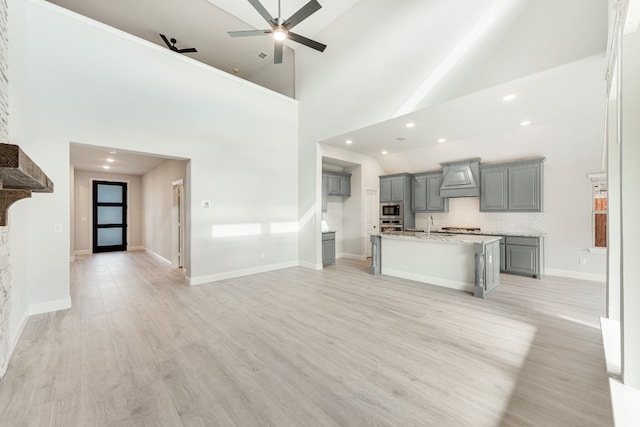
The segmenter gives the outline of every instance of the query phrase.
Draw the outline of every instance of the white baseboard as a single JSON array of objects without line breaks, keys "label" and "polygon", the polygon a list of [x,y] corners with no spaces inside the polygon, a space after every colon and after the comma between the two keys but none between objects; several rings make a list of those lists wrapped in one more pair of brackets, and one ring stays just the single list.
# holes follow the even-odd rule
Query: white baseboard
[{"label": "white baseboard", "polygon": [[364,255],[355,254],[347,253],[340,253],[335,257],[338,259],[342,258],[362,261],[366,260],[367,257]]},{"label": "white baseboard", "polygon": [[621,342],[620,329],[620,322],[609,318],[601,317],[600,320],[604,351],[607,370],[610,376],[620,377],[622,370]]},{"label": "white baseboard", "polygon": [[634,427],[638,425],[638,419],[640,419],[640,390],[636,388],[626,385],[613,378],[609,378],[610,389],[614,423],[616,427]]},{"label": "white baseboard", "polygon": [[302,267],[314,270],[322,270],[323,266],[322,264],[317,264],[305,261],[298,261],[298,263],[297,265]]},{"label": "white baseboard", "polygon": [[546,268],[544,274],[551,276],[556,276],[570,278],[584,280],[600,282],[606,282],[606,274],[587,273],[574,271],[556,269],[552,269]]},{"label": "white baseboard", "polygon": [[92,251],[90,250],[75,250],[74,253],[75,256],[84,255],[91,255],[92,253]]},{"label": "white baseboard", "polygon": [[188,277],[187,281],[189,285],[193,286],[229,279],[277,270],[287,268],[298,266],[298,261],[291,261],[289,262],[260,266],[247,269],[237,270],[221,273],[204,276],[194,277]]},{"label": "white baseboard", "polygon": [[470,292],[474,292],[474,284],[462,282],[435,277],[413,273],[409,273],[405,271],[389,269],[382,267],[381,274],[406,279],[444,287],[459,290]]},{"label": "white baseboard", "polygon": [[[26,313],[21,319],[19,323],[18,327],[13,335],[11,336],[10,347],[8,352],[7,361],[10,361],[14,351],[21,336],[28,320],[30,314]],[[0,374],[0,377],[4,375],[4,372]]]},{"label": "white baseboard", "polygon": [[170,266],[172,265],[171,261],[170,261],[158,254],[153,251],[146,248],[141,249],[144,250],[151,255],[152,255],[162,262]]},{"label": "white baseboard", "polygon": [[143,246],[131,246],[126,250],[131,251],[144,251],[147,249]]},{"label": "white baseboard", "polygon": [[59,300],[46,302],[37,304],[30,304],[28,312],[29,316],[34,315],[41,314],[56,311],[68,309],[72,306],[70,297]]}]

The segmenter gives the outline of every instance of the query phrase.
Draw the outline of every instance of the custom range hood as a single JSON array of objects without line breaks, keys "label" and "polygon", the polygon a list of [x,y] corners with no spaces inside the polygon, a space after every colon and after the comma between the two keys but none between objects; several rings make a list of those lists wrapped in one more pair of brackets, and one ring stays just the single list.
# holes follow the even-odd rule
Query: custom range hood
[{"label": "custom range hood", "polygon": [[443,182],[440,188],[440,197],[446,198],[463,197],[476,197],[480,195],[479,180],[479,166],[480,158],[474,158],[465,160],[445,163],[440,163],[443,168]]}]

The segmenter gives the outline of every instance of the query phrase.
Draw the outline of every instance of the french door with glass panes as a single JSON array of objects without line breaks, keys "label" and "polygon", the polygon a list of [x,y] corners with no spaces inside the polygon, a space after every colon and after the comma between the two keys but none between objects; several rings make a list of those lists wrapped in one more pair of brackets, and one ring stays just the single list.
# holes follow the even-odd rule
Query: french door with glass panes
[{"label": "french door with glass panes", "polygon": [[126,221],[127,215],[127,183],[123,182],[99,181],[93,180],[93,252],[125,251],[127,247],[126,235],[127,225]]}]

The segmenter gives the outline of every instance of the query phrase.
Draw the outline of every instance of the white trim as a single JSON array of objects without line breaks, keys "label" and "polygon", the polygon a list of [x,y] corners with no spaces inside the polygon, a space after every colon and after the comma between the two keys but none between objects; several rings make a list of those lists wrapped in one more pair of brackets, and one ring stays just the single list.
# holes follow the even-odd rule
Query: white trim
[{"label": "white trim", "polygon": [[40,314],[63,310],[69,309],[72,307],[71,298],[67,296],[67,298],[59,300],[51,301],[35,304],[30,304],[29,307],[28,313],[30,316]]},{"label": "white trim", "polygon": [[367,257],[364,255],[355,254],[347,253],[338,253],[336,257],[338,259],[342,258],[362,261],[366,260]]},{"label": "white trim", "polygon": [[590,253],[599,254],[607,254],[607,250],[606,248],[598,247],[590,247],[592,248],[588,248],[588,250]]},{"label": "white trim", "polygon": [[607,174],[605,173],[591,173],[587,175],[588,177],[588,179],[592,180],[596,179],[597,180],[606,180],[607,178]]},{"label": "white trim", "polygon": [[587,273],[574,271],[555,269],[551,269],[547,268],[545,271],[545,275],[563,277],[576,279],[593,281],[605,283],[606,281],[606,274],[591,273]]},{"label": "white trim", "polygon": [[273,264],[249,268],[247,269],[237,270],[221,273],[196,277],[189,277],[187,280],[190,286],[199,285],[218,281],[240,277],[277,270],[298,266],[299,265],[298,261],[284,262],[286,263]]},{"label": "white trim", "polygon": [[385,275],[416,281],[448,288],[470,292],[474,292],[474,284],[445,279],[441,278],[398,270],[390,269],[382,267],[382,274]]},{"label": "white trim", "polygon": [[75,256],[86,255],[91,255],[92,253],[92,251],[87,249],[82,249],[84,250],[75,250],[74,252]]},{"label": "white trim", "polygon": [[298,261],[298,266],[314,270],[321,270],[323,269],[323,265],[321,264],[315,264],[310,262],[304,261]]},{"label": "white trim", "polygon": [[160,261],[167,265],[171,266],[171,261],[170,261],[158,254],[151,250],[147,248],[144,248],[145,251],[151,255],[155,257]]},{"label": "white trim", "polygon": [[620,376],[622,371],[621,354],[620,322],[609,318],[601,317],[600,320],[604,351],[607,370],[608,374],[612,376]]},{"label": "white trim", "polygon": [[128,251],[144,251],[147,249],[143,246],[129,246],[127,250]]},{"label": "white trim", "polygon": [[[15,336],[12,336],[8,353],[7,357],[7,361],[10,362],[11,358],[24,329],[29,318],[29,314],[25,312],[25,314],[20,321],[19,325],[16,331]],[[0,376],[4,375],[4,373],[1,373]]]},{"label": "white trim", "polygon": [[640,390],[630,386],[621,383],[613,378],[609,378],[609,382],[611,395],[614,423],[616,427],[633,427],[638,425],[638,419],[640,419]]},{"label": "white trim", "polygon": [[177,179],[179,180],[172,181],[172,186],[183,185],[183,179]]}]

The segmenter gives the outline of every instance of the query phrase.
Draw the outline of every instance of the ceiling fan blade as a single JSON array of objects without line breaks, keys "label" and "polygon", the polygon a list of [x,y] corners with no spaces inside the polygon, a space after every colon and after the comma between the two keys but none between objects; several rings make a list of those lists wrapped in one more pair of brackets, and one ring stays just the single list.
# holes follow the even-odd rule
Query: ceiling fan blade
[{"label": "ceiling fan blade", "polygon": [[283,25],[288,29],[290,29],[294,27],[308,17],[317,11],[322,7],[317,0],[311,0],[296,12],[288,19],[287,19]]},{"label": "ceiling fan blade", "polygon": [[228,31],[228,34],[232,37],[239,37],[258,36],[268,34],[272,32],[271,28],[270,30],[258,30],[236,31]]},{"label": "ceiling fan blade", "polygon": [[327,46],[323,44],[300,35],[292,32],[288,32],[288,38],[291,40],[309,47],[322,52],[326,49]]},{"label": "ceiling fan blade", "polygon": [[167,39],[165,35],[161,34],[159,34],[160,36],[163,40],[169,49],[170,48],[172,47],[172,46],[168,39]]},{"label": "ceiling fan blade", "polygon": [[276,41],[275,43],[274,52],[274,64],[278,64],[282,63],[283,57],[283,43],[281,40],[280,42]]},{"label": "ceiling fan blade", "polygon": [[181,53],[197,53],[197,50],[194,48],[187,48],[183,49],[180,49],[176,50],[176,52]]},{"label": "ceiling fan blade", "polygon": [[260,0],[248,0],[249,2],[258,12],[268,23],[272,24],[273,20],[273,18],[265,8],[259,1]]}]

